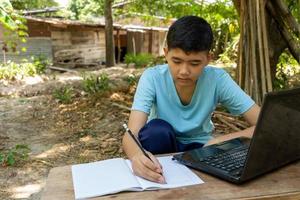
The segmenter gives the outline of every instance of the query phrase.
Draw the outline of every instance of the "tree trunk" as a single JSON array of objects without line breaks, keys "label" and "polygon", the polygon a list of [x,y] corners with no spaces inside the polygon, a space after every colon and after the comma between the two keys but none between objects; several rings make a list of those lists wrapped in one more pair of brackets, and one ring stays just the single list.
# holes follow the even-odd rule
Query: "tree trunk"
[{"label": "tree trunk", "polygon": [[[267,3],[275,4],[275,1],[267,0],[232,0],[240,16],[240,21],[241,33],[239,47],[239,59],[237,71],[237,79],[240,86],[259,104],[261,104],[264,93],[272,90],[276,74],[276,68],[280,55],[288,46],[290,50],[295,49],[293,45],[288,45],[288,40],[284,36],[283,30],[269,10],[266,6]],[[284,20],[289,20],[289,24],[293,24],[293,29],[297,35],[298,29],[291,17],[289,14],[289,19],[286,18],[286,11],[283,16],[279,16]],[[298,54],[297,48],[293,53],[294,56]],[[277,4],[282,0],[276,0]],[[267,80],[269,76],[271,80]],[[268,82],[272,82],[271,86]],[[278,15],[281,15],[277,12]]]},{"label": "tree trunk", "polygon": [[105,33],[106,51],[106,67],[110,67],[115,65],[115,57],[114,40],[113,27],[112,8],[112,4],[113,0],[105,0],[105,8],[104,12],[105,16]]}]

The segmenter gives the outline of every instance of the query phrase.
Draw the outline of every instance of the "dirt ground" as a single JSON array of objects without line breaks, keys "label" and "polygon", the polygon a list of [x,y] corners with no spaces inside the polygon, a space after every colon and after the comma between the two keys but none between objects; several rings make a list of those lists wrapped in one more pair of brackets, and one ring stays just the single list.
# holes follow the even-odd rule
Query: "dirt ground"
[{"label": "dirt ground", "polygon": [[[71,104],[63,104],[57,101],[53,96],[51,91],[55,88],[67,84],[79,85],[79,74],[73,73],[56,74],[50,73],[44,77],[39,77],[40,82],[28,86],[24,83],[1,83],[0,87],[2,94],[0,97],[0,151],[4,152],[18,144],[22,144],[27,145],[30,149],[29,158],[19,162],[12,166],[0,166],[0,199],[30,199],[35,200],[40,198],[50,169],[54,167],[106,159],[116,157],[123,157],[124,154],[121,148],[121,140],[123,132],[121,124],[128,119],[129,113],[128,109],[131,105],[134,90],[134,86],[125,86],[120,89],[113,89],[107,94],[100,96],[89,96],[83,93],[77,87],[77,92]],[[105,71],[115,79],[115,86],[118,79],[121,80],[124,74],[140,73],[142,70],[126,69],[116,67]],[[216,121],[216,125],[217,133],[221,133],[231,129],[225,125]],[[63,78],[70,77],[77,77],[68,82],[62,83]]]}]

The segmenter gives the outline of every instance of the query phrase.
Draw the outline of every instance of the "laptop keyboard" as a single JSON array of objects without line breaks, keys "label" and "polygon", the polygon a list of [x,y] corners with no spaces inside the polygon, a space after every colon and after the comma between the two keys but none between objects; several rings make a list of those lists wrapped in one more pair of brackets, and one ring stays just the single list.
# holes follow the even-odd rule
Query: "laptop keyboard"
[{"label": "laptop keyboard", "polygon": [[202,161],[208,165],[224,170],[230,173],[237,170],[238,169],[243,167],[245,162],[248,149],[248,147],[243,147],[237,151],[231,152],[224,152],[207,157]]}]

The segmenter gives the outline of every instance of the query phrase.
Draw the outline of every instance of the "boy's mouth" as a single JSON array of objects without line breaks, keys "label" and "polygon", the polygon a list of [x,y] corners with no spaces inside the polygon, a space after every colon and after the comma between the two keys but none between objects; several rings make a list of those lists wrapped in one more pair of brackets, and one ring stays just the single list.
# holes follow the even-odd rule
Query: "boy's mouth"
[{"label": "boy's mouth", "polygon": [[178,80],[183,81],[190,81],[190,79],[188,78],[177,78]]},{"label": "boy's mouth", "polygon": [[191,79],[187,78],[177,78],[178,82],[184,83],[188,83],[191,82]]}]

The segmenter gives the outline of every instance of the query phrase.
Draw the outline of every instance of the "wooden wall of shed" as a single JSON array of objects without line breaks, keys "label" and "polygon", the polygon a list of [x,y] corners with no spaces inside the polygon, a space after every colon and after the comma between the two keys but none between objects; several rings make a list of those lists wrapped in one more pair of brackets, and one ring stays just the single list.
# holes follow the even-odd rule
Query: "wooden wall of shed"
[{"label": "wooden wall of shed", "polygon": [[27,22],[28,32],[29,37],[51,37],[51,25],[48,23],[43,22],[39,21],[28,20]]},{"label": "wooden wall of shed", "polygon": [[81,30],[76,28],[61,29],[53,30],[51,33],[52,42],[53,50],[53,55],[54,63],[59,64],[68,64],[76,66],[83,65],[93,65],[98,64],[103,61],[105,61],[105,36],[104,29],[92,30],[94,29],[85,29],[83,26]]},{"label": "wooden wall of shed", "polygon": [[[26,43],[23,43],[17,42],[17,51],[15,52],[11,52],[13,51],[6,52],[6,61],[10,60],[18,63],[24,61],[26,58],[29,62],[31,59],[31,57],[35,56],[39,57],[41,56],[51,61],[52,61],[52,54],[51,39],[46,37],[31,37],[33,38],[28,38]],[[4,62],[3,52],[4,51],[0,51],[0,62]],[[3,44],[3,41],[0,41],[0,45],[2,48]],[[26,49],[26,51],[22,51],[22,47]]]},{"label": "wooden wall of shed", "polygon": [[157,55],[159,56],[160,49],[159,51],[160,46],[159,33],[160,32],[156,31],[152,33],[152,49],[153,55]]},{"label": "wooden wall of shed", "polygon": [[[12,52],[10,48],[9,51],[5,53],[6,61],[21,62],[25,60],[25,59],[29,61],[30,61],[33,56],[42,56],[51,61],[52,61],[52,51],[51,38],[46,36],[48,34],[36,34],[33,38],[32,32],[30,29],[28,32],[30,36],[30,37],[26,38],[26,43],[23,43],[19,41],[15,41],[17,42],[17,47],[15,52]],[[2,49],[4,42],[3,34],[5,30],[4,29],[0,24],[0,45],[1,49],[0,54],[0,62],[4,62],[4,57]],[[28,27],[32,29],[32,25]],[[27,51],[22,51],[22,49],[24,49]],[[33,29],[36,30],[38,29]]]},{"label": "wooden wall of shed", "polygon": [[134,49],[136,54],[137,53],[147,53],[151,54],[155,56],[162,56],[163,54],[163,49],[165,42],[166,32],[162,31],[149,30],[145,31],[132,31],[128,30],[127,33],[127,52],[130,53],[134,53]]},{"label": "wooden wall of shed", "polygon": [[131,53],[136,54],[142,53],[144,38],[144,33],[140,31],[136,31],[128,30],[127,33],[127,53]]}]

